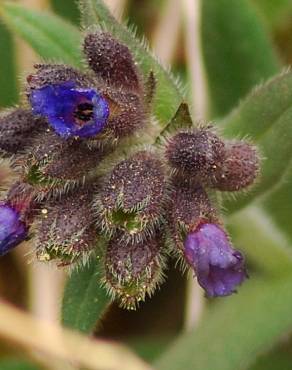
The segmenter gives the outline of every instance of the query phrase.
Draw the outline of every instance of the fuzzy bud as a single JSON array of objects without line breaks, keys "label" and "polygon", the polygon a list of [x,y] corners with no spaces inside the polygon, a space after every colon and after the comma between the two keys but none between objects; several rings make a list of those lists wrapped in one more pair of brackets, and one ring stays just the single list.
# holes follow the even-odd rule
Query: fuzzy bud
[{"label": "fuzzy bud", "polygon": [[146,294],[151,295],[162,279],[162,272],[163,264],[160,252],[164,242],[162,235],[155,235],[145,241],[127,244],[122,240],[121,235],[118,234],[111,239],[108,245],[105,258],[105,284],[111,295],[118,298],[121,306],[130,309],[134,309],[137,303],[145,299]]},{"label": "fuzzy bud", "polygon": [[68,82],[74,83],[76,87],[83,88],[94,85],[95,84],[95,80],[89,76],[69,66],[60,64],[35,64],[34,67],[36,71],[32,74],[27,77],[27,94],[29,98],[32,92],[50,85],[62,84]]},{"label": "fuzzy bud", "polygon": [[131,157],[117,164],[105,180],[95,203],[97,215],[100,227],[109,233],[115,230],[119,230],[123,232],[125,240],[138,240],[152,232],[155,225],[160,223],[162,210],[164,205],[166,185],[164,168],[159,159],[152,153],[146,151],[142,151],[135,154]]},{"label": "fuzzy bud", "polygon": [[183,242],[185,235],[198,227],[198,225],[204,221],[217,221],[217,213],[215,209],[212,205],[207,194],[201,185],[184,180],[176,176],[173,180],[173,188],[170,197],[170,204],[168,210],[168,222],[172,238],[175,243],[176,248],[183,251]]},{"label": "fuzzy bud", "polygon": [[89,65],[97,75],[97,76],[105,81],[110,85],[118,87],[123,89],[135,91],[139,91],[139,81],[138,72],[128,47],[115,39],[108,33],[102,32],[88,33],[84,40],[84,52],[87,58]]},{"label": "fuzzy bud", "polygon": [[132,92],[127,92],[120,90],[114,89],[111,87],[105,87],[103,90],[103,95],[109,103],[109,108],[110,114],[105,128],[102,134],[102,140],[108,138],[110,142],[114,142],[123,137],[131,135],[136,131],[143,128],[146,123],[146,113],[143,101],[140,96]]},{"label": "fuzzy bud", "polygon": [[91,207],[93,188],[82,188],[73,194],[68,196],[62,197],[61,200],[55,200],[47,203],[42,210],[40,218],[36,224],[37,235],[36,248],[37,258],[41,261],[57,260],[59,265],[67,265],[78,261],[85,262],[88,257],[90,252],[95,248],[97,240],[97,234],[94,227],[94,219]]},{"label": "fuzzy bud", "polygon": [[35,117],[30,110],[20,108],[16,108],[16,109],[1,113],[0,118],[0,150],[2,150],[8,154],[15,154],[22,150],[30,145],[32,140],[36,134],[45,129],[46,125],[45,121],[43,119]]},{"label": "fuzzy bud", "polygon": [[38,197],[42,198],[48,195],[55,194],[60,194],[69,190],[77,185],[86,181],[94,175],[93,172],[109,149],[95,147],[89,148],[84,142],[78,141],[64,141],[52,132],[49,131],[44,134],[37,137],[32,148],[23,156],[18,157],[13,165],[24,172],[25,181],[38,189]]},{"label": "fuzzy bud", "polygon": [[214,133],[210,127],[193,130],[195,131],[182,131],[170,138],[166,147],[165,154],[170,166],[174,169],[175,173],[194,178],[201,182],[209,181],[208,179],[213,178],[221,166],[225,155],[224,142]]},{"label": "fuzzy bud", "polygon": [[239,191],[253,184],[259,174],[260,160],[256,148],[245,142],[231,142],[226,145],[226,156],[222,166],[216,174],[216,175],[212,180],[212,186],[221,191]]}]

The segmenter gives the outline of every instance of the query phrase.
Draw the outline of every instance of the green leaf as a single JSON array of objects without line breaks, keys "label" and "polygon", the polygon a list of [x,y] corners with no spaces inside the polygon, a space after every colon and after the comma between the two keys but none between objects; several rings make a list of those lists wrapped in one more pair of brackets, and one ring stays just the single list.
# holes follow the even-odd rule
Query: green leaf
[{"label": "green leaf", "polygon": [[109,300],[104,289],[100,285],[100,265],[96,258],[90,260],[89,264],[84,267],[74,271],[67,281],[64,294],[62,308],[62,322],[64,326],[86,333],[91,333],[94,331],[97,322],[102,316],[106,310],[109,304]]},{"label": "green leaf", "polygon": [[160,358],[156,364],[157,370],[179,370],[183,369],[202,370],[226,370],[245,369],[254,362],[258,355],[275,344],[283,335],[292,331],[292,296],[291,292],[292,278],[291,274],[274,281],[266,278],[257,280],[253,278],[241,288],[240,294],[230,297],[216,303],[207,311],[198,327],[191,332],[181,335]]},{"label": "green leaf", "polygon": [[289,22],[291,18],[292,4],[291,0],[253,0],[253,4],[254,2],[258,8],[263,16],[265,17],[267,22],[274,28],[283,27],[283,23]]},{"label": "green leaf", "polygon": [[50,2],[54,11],[55,12],[62,17],[63,17],[75,24],[79,24],[80,16],[78,6],[76,1],[68,0],[61,0],[63,1],[57,0],[51,0]]},{"label": "green leaf", "polygon": [[158,82],[154,105],[154,112],[156,116],[160,121],[163,126],[172,118],[183,98],[179,88],[175,83],[174,79],[158,62],[145,45],[145,42],[141,42],[135,37],[133,32],[117,22],[110,13],[102,0],[81,0],[80,3],[84,28],[98,25],[103,29],[107,30],[117,38],[128,46],[144,74],[145,80],[148,76],[150,71],[153,71]]},{"label": "green leaf", "polygon": [[229,212],[234,212],[245,206],[254,200],[272,191],[284,181],[289,171],[292,154],[292,149],[291,145],[292,133],[291,121],[292,117],[292,72],[287,72],[279,75],[269,81],[265,84],[258,87],[222,122],[225,136],[230,138],[247,136],[255,142],[258,146],[264,159],[262,163],[262,173],[259,183],[247,194],[243,193],[239,194],[235,199],[226,199],[225,205]]},{"label": "green leaf", "polygon": [[278,349],[274,350],[270,353],[260,357],[253,366],[250,367],[249,370],[291,370],[292,356],[290,348],[276,348]]},{"label": "green leaf", "polygon": [[292,71],[286,71],[269,80],[265,83],[254,88],[248,96],[225,118],[219,123],[223,126],[225,136],[230,138],[247,136],[254,140],[258,140],[292,104]]},{"label": "green leaf", "polygon": [[0,369],[3,370],[37,370],[40,368],[24,360],[14,359],[10,358],[8,359],[9,358],[0,360]]},{"label": "green leaf", "polygon": [[286,180],[285,178],[290,168],[292,155],[292,124],[292,105],[288,110],[284,112],[271,128],[261,138],[257,143],[262,155],[266,159],[262,161],[261,175],[259,183],[253,189],[249,194],[240,194],[235,200],[227,199],[225,205],[230,212],[236,211],[245,206],[253,200],[270,192]]},{"label": "green leaf", "polygon": [[282,231],[274,222],[274,218],[260,207],[250,206],[245,209],[228,218],[227,222],[228,228],[231,233],[233,244],[239,249],[243,250],[247,257],[258,270],[267,274],[277,276],[288,273],[292,271],[292,252],[290,242]]},{"label": "green leaf", "polygon": [[15,58],[14,47],[14,43],[11,35],[3,24],[0,23],[0,107],[5,107],[13,105],[17,103],[18,99],[17,86]]},{"label": "green leaf", "polygon": [[81,44],[81,37],[77,28],[55,15],[49,13],[32,10],[15,3],[9,2],[3,2],[0,6],[0,16],[7,26],[25,40],[39,55],[45,59],[49,59],[70,64],[77,66],[81,66],[81,54],[79,45]]},{"label": "green leaf", "polygon": [[239,99],[246,95],[252,87],[276,73],[279,69],[280,64],[264,28],[255,10],[250,2],[246,0],[239,0],[235,1],[229,0],[204,0],[202,3],[202,43],[203,53],[209,86],[209,90],[213,112],[218,115],[223,115],[238,103]]},{"label": "green leaf", "polygon": [[292,241],[291,219],[292,211],[292,191],[291,193],[292,185],[292,166],[290,165],[287,176],[284,180],[286,181],[267,197],[263,199],[263,206],[268,213],[270,214],[279,229],[280,227],[290,239]]}]

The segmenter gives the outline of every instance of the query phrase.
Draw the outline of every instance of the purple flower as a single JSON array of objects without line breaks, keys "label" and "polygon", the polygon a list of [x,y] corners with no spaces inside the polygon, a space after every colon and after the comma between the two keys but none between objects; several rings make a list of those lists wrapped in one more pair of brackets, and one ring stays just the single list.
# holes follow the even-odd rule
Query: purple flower
[{"label": "purple flower", "polygon": [[195,231],[188,234],[184,243],[186,259],[195,270],[199,284],[203,287],[209,297],[224,296],[237,292],[235,288],[243,282],[247,275],[244,264],[244,258],[240,252],[232,248],[231,244],[226,234],[217,224],[206,223],[200,225]]},{"label": "purple flower", "polygon": [[17,210],[13,208],[7,203],[2,203],[0,206],[0,256],[4,255],[17,245],[23,241],[27,236],[27,228],[25,224],[20,220],[20,214]]},{"label": "purple flower", "polygon": [[67,138],[72,136],[81,137],[88,137],[95,136],[103,130],[109,115],[109,107],[107,102],[94,88],[84,88],[76,87],[74,82],[69,81],[64,83],[47,85],[41,88],[33,90],[30,95],[30,101],[32,108],[34,114],[40,115],[46,117],[49,123],[60,136]]}]

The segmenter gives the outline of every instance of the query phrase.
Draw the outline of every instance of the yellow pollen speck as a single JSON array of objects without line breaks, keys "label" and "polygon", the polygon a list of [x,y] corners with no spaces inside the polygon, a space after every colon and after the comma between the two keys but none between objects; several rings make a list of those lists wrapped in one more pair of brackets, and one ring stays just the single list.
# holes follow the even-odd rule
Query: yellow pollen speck
[{"label": "yellow pollen speck", "polygon": [[41,213],[44,215],[46,215],[48,212],[48,210],[46,209],[42,209]]}]

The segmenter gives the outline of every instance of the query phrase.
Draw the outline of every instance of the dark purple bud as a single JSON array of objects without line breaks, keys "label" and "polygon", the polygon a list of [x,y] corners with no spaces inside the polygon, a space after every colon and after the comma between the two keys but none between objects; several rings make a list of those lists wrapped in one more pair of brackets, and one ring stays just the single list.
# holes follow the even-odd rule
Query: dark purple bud
[{"label": "dark purple bud", "polygon": [[109,87],[104,87],[103,92],[103,96],[109,103],[110,114],[103,132],[102,133],[102,138],[103,140],[107,138],[112,142],[117,141],[117,139],[133,134],[136,130],[141,129],[146,125],[146,111],[140,96],[132,92],[127,92]]},{"label": "dark purple bud", "polygon": [[78,262],[85,262],[92,250],[96,247],[97,237],[97,233],[94,227],[94,218],[91,210],[91,206],[93,189],[86,187],[79,190],[73,194],[65,196],[58,200],[54,200],[44,205],[39,219],[36,225],[37,234],[36,249],[37,258],[41,261],[57,260],[59,265],[66,265]]},{"label": "dark purple bud", "polygon": [[222,164],[225,157],[225,149],[224,142],[213,132],[211,127],[207,127],[190,131],[180,132],[170,138],[166,147],[166,157],[170,165],[175,171],[177,173],[181,173],[185,176],[191,176],[201,182],[213,178]]},{"label": "dark purple bud", "polygon": [[96,200],[95,206],[100,227],[110,234],[115,230],[123,231],[125,240],[138,240],[144,237],[153,231],[154,226],[161,222],[161,216],[164,205],[166,192],[166,186],[165,173],[163,165],[156,155],[150,152],[145,151],[141,151],[116,165],[112,171],[106,178]]},{"label": "dark purple bud", "polygon": [[33,90],[37,90],[47,86],[61,84],[68,82],[74,83],[76,87],[80,88],[84,88],[96,85],[96,80],[92,78],[88,75],[81,72],[69,66],[60,64],[37,64],[33,66],[36,70],[35,74],[30,74],[27,78],[27,92],[28,98]]},{"label": "dark purple bud", "polygon": [[21,108],[17,108],[13,110],[11,110],[1,113],[0,120],[0,149],[9,154],[14,154],[22,150],[30,145],[32,140],[36,134],[45,129],[46,125],[45,121],[42,119],[34,116],[31,111],[26,109]]},{"label": "dark purple bud", "polygon": [[41,135],[34,140],[33,147],[28,150],[24,155],[17,158],[14,163],[14,167],[21,170],[25,181],[35,187],[38,191],[38,198],[40,199],[53,194],[60,194],[77,186],[77,185],[85,182],[94,175],[94,171],[109,150],[108,148],[93,147],[89,148],[85,142],[77,140],[68,140],[64,141],[60,137],[49,131]]},{"label": "dark purple bud", "polygon": [[199,283],[203,288],[209,297],[226,296],[236,292],[236,287],[242,283],[247,276],[244,259],[241,253],[233,248],[226,233],[216,224],[208,223],[204,223],[198,226],[196,230],[188,234],[184,243],[186,260],[195,271]]},{"label": "dark purple bud", "polygon": [[21,218],[20,212],[13,207],[8,203],[2,202],[0,205],[0,256],[5,254],[22,242],[27,236],[28,229],[24,223]]},{"label": "dark purple bud", "polygon": [[226,156],[222,166],[212,180],[212,186],[217,189],[223,191],[237,191],[245,188],[253,184],[259,174],[260,166],[260,159],[257,151],[255,147],[245,142],[231,142],[226,145]]},{"label": "dark purple bud", "polygon": [[38,89],[32,90],[30,94],[30,101],[33,113],[46,118],[51,127],[63,138],[76,137],[81,137],[85,138],[95,136],[103,130],[106,124],[109,114],[109,106],[107,102],[95,88],[79,88],[73,81],[69,81],[59,84],[51,84]]},{"label": "dark purple bud", "polygon": [[159,283],[161,283],[163,276],[163,260],[161,256],[161,249],[164,244],[164,239],[162,234],[156,235],[149,238],[145,241],[127,244],[122,240],[121,235],[118,234],[111,239],[108,245],[105,258],[105,284],[112,296],[119,299],[120,305],[128,309],[134,309],[138,302],[145,299],[146,294],[151,295]]},{"label": "dark purple bud", "polygon": [[217,222],[217,213],[215,209],[212,205],[206,192],[200,184],[193,183],[175,176],[172,180],[172,190],[170,196],[170,201],[168,211],[168,222],[173,240],[176,246],[179,250],[183,250],[183,242],[185,235],[195,229],[203,222]]},{"label": "dark purple bud", "polygon": [[135,91],[139,90],[139,80],[137,68],[130,52],[127,46],[114,39],[109,33],[101,32],[96,32],[94,33],[89,33],[84,40],[84,52],[87,58],[89,66],[91,67],[98,76],[110,85],[126,89]]}]

